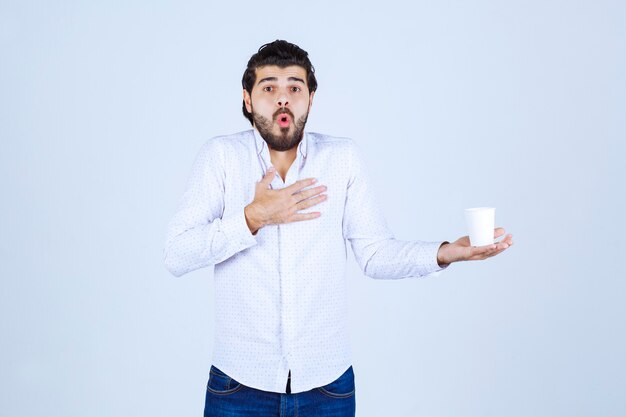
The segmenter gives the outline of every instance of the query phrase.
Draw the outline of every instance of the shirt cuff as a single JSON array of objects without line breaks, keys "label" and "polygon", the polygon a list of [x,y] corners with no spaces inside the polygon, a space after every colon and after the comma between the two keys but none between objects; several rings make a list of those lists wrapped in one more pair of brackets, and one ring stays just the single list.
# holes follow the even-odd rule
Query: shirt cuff
[{"label": "shirt cuff", "polygon": [[246,221],[244,208],[242,208],[238,213],[222,219],[221,230],[231,242],[237,242],[237,246],[242,250],[252,246],[257,243],[256,237],[252,233],[249,228]]},{"label": "shirt cuff", "polygon": [[450,264],[439,265],[437,261],[437,257],[439,249],[443,243],[451,243],[447,241],[438,241],[436,242],[432,242],[428,250],[432,250],[432,254],[430,258],[433,262],[428,266],[430,273],[441,271],[447,268]]}]

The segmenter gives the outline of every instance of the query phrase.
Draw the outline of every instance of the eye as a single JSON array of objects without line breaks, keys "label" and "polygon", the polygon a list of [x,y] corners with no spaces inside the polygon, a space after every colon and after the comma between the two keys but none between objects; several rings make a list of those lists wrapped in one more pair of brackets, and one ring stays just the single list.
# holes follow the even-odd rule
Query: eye
[{"label": "eye", "polygon": [[293,88],[292,86],[292,91],[297,92],[301,90],[300,87],[298,87],[294,86]]},{"label": "eye", "polygon": [[267,86],[263,88],[263,91],[269,91],[266,89],[270,88],[270,89],[273,87]]}]

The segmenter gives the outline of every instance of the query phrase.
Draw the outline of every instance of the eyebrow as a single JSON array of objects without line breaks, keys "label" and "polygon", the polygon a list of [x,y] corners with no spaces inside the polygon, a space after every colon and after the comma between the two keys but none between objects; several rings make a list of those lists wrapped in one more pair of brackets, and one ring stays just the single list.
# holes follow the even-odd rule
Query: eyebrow
[{"label": "eyebrow", "polygon": [[[267,77],[262,79],[256,84],[258,85],[264,82],[275,81],[279,80],[276,78],[278,77]],[[288,77],[288,79],[286,80],[290,81],[299,82],[305,85],[306,85],[304,81],[300,78],[294,77]]]}]

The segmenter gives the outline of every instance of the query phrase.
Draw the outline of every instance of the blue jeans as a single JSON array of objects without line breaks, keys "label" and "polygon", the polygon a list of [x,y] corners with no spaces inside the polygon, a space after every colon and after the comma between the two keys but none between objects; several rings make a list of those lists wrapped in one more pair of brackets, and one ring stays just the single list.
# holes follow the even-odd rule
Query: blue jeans
[{"label": "blue jeans", "polygon": [[326,385],[304,392],[292,394],[271,392],[260,390],[246,386],[236,381],[214,366],[211,366],[205,401],[204,417],[293,417],[354,417],[356,408],[355,401],[355,389],[353,368],[351,366],[336,380]]}]

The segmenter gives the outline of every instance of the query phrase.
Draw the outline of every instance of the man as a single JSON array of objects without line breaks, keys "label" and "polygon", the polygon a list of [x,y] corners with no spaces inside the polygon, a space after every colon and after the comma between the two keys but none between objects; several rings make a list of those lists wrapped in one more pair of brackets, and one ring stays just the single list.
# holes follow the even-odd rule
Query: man
[{"label": "man", "polygon": [[[314,69],[305,51],[286,41],[279,40],[262,46],[250,59],[243,76],[243,112],[253,129],[208,139],[199,151],[180,206],[170,223],[164,253],[165,266],[175,277],[214,264],[216,327],[214,351],[207,387],[204,415],[297,416],[355,416],[355,389],[347,322],[346,277],[347,241],[351,246],[358,264],[366,276],[378,279],[395,279],[427,276],[457,261],[483,259],[496,255],[514,243],[510,234],[494,245],[470,247],[467,235],[453,242],[396,241],[388,228],[369,185],[367,169],[352,139],[304,131],[317,86]],[[496,228],[493,236],[502,237],[504,229]]]}]

